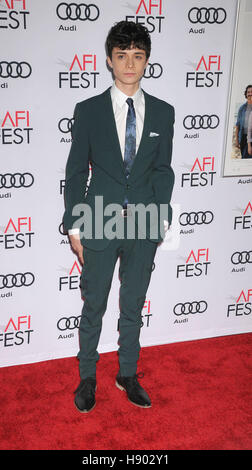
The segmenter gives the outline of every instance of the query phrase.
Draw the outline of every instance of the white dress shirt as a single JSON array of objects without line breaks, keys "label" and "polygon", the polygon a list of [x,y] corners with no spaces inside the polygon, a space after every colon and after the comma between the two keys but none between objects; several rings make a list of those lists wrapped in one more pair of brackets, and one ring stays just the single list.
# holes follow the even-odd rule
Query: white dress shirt
[{"label": "white dress shirt", "polygon": [[[112,103],[115,119],[118,136],[121,150],[122,157],[124,160],[125,140],[126,128],[126,124],[128,109],[128,105],[126,101],[129,96],[128,96],[119,89],[114,82],[110,90]],[[141,140],[143,129],[144,124],[145,108],[145,101],[144,94],[141,88],[139,87],[136,93],[132,96],[129,97],[133,99],[136,117],[136,152],[137,152]],[[79,229],[72,229],[67,232],[71,235],[79,233]],[[169,222],[165,221],[165,230],[167,230]]]},{"label": "white dress shirt", "polygon": [[[114,82],[111,88],[111,97],[117,130],[123,160],[124,158],[125,142],[126,124],[128,109],[129,107],[126,101],[129,96],[128,96],[118,89]],[[145,101],[144,94],[141,88],[138,88],[137,92],[133,96],[129,97],[132,98],[135,110],[136,118],[136,151],[137,153],[141,139],[143,130],[145,110]]]}]

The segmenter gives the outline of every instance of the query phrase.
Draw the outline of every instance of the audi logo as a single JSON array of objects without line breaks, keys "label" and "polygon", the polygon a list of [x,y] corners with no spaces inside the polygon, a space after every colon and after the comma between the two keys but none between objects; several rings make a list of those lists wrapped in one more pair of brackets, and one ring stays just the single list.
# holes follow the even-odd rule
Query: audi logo
[{"label": "audi logo", "polygon": [[231,261],[234,265],[241,264],[252,263],[252,250],[248,251],[236,252],[232,254]]},{"label": "audi logo", "polygon": [[148,78],[146,79],[152,78],[156,79],[160,77],[162,75],[163,71],[161,64],[155,63],[151,64],[149,63],[146,68],[144,74],[144,78]]},{"label": "audi logo", "polygon": [[194,115],[188,115],[184,118],[183,123],[184,127],[189,130],[194,129],[198,130],[199,129],[214,129],[218,127],[220,121],[218,116],[216,115],[198,115],[192,116]]},{"label": "audi logo", "polygon": [[27,272],[25,273],[10,274],[4,275],[0,275],[0,289],[7,288],[20,287],[24,286],[27,287],[32,285],[35,279],[33,274],[31,272]]},{"label": "audi logo", "polygon": [[74,21],[78,20],[83,21],[89,20],[90,21],[95,21],[98,19],[100,12],[98,7],[94,4],[90,4],[88,5],[83,3],[79,4],[73,3],[69,3],[62,2],[57,6],[56,11],[58,17],[62,20],[70,20]]},{"label": "audi logo", "polygon": [[26,187],[25,188],[32,186],[34,182],[34,176],[30,173],[26,173],[20,174],[22,173],[18,173],[10,174],[12,173],[7,173],[5,174],[0,174],[0,189],[5,188],[7,189],[14,188]]},{"label": "audi logo", "polygon": [[212,24],[214,23],[221,24],[225,21],[227,16],[226,11],[224,8],[217,8],[217,9],[212,7],[210,8],[198,8],[195,7],[191,8],[188,14],[188,18],[191,23],[197,23],[206,24],[204,23]]},{"label": "audi logo", "polygon": [[180,223],[182,226],[191,225],[196,225],[209,224],[213,221],[214,217],[213,213],[211,211],[207,211],[203,212],[204,211],[200,211],[198,212],[189,212],[191,213],[183,212],[180,216],[180,220],[179,218]]},{"label": "audi logo", "polygon": [[62,235],[66,235],[67,233],[64,229],[63,221],[59,226],[59,233]]},{"label": "audi logo", "polygon": [[198,301],[182,303],[179,303],[175,305],[173,311],[175,315],[179,316],[183,314],[187,315],[191,313],[194,314],[199,313],[203,313],[206,311],[207,307],[207,302],[202,300],[203,301]]},{"label": "audi logo", "polygon": [[66,118],[62,118],[59,122],[58,125],[58,129],[63,133],[68,133],[72,131],[73,124],[74,120],[74,118],[70,119]]},{"label": "audi logo", "polygon": [[72,330],[78,328],[79,328],[79,326],[81,315],[77,317],[72,316],[68,318],[66,317],[61,318],[57,323],[57,328],[61,331]]},{"label": "audi logo", "polygon": [[29,63],[25,62],[24,61],[19,63],[15,61],[10,62],[2,61],[0,63],[0,77],[5,79],[6,78],[23,78],[23,79],[27,78],[31,75],[32,71],[32,69]]}]

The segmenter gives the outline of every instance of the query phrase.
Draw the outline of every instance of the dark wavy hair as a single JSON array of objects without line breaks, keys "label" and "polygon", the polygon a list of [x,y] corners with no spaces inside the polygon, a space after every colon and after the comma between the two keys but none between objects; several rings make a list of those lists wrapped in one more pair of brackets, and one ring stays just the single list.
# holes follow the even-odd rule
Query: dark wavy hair
[{"label": "dark wavy hair", "polygon": [[244,94],[247,99],[247,92],[249,88],[252,88],[252,85],[248,85],[245,90]]},{"label": "dark wavy hair", "polygon": [[150,55],[151,49],[151,41],[149,33],[146,27],[141,24],[137,24],[131,21],[120,21],[113,26],[110,30],[107,37],[106,42],[106,52],[108,56],[112,59],[112,51],[115,46],[123,50],[133,47],[144,50],[146,54],[146,59],[148,59]]}]

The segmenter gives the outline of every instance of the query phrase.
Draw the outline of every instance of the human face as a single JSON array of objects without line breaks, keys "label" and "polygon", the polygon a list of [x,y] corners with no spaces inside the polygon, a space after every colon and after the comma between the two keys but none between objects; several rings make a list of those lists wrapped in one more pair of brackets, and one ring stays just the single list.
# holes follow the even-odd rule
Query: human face
[{"label": "human face", "polygon": [[247,91],[246,97],[247,99],[248,104],[252,104],[252,87],[249,87]]},{"label": "human face", "polygon": [[115,82],[119,89],[127,94],[134,94],[137,90],[139,86],[139,83],[143,75],[148,62],[146,58],[146,53],[143,49],[134,48],[122,50],[118,47],[114,47],[112,51],[112,60],[107,56],[107,61],[109,65],[113,70],[115,78]]}]

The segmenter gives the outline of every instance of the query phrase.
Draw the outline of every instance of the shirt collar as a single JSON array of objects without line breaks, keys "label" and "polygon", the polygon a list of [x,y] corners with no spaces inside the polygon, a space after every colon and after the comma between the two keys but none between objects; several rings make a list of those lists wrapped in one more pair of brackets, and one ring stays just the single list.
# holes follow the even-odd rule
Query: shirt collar
[{"label": "shirt collar", "polygon": [[[111,88],[111,96],[113,102],[114,100],[121,109],[125,102],[128,97],[128,95],[127,95],[120,90],[115,84],[115,82],[114,82]],[[134,106],[138,105],[140,102],[140,101],[144,99],[143,92],[141,88],[139,87],[135,94],[129,98],[132,98],[134,102]]]}]

